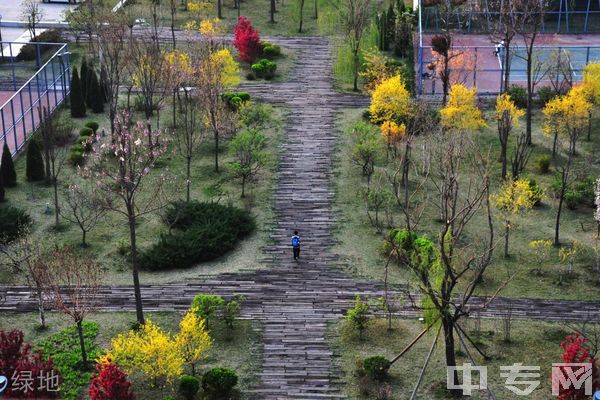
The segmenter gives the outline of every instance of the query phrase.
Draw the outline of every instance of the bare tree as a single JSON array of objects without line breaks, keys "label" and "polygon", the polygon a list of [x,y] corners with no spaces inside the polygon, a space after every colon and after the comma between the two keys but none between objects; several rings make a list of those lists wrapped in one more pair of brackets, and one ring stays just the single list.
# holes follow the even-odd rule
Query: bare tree
[{"label": "bare tree", "polygon": [[124,80],[124,76],[126,72],[127,58],[127,23],[126,16],[121,14],[106,13],[101,16],[96,33],[97,44],[100,54],[100,64],[104,82],[103,88],[105,97],[109,106],[109,115],[111,134],[111,138],[115,132],[115,121],[117,114],[118,101],[120,88]]},{"label": "bare tree", "polygon": [[54,193],[55,217],[55,228],[58,228],[59,224],[60,205],[58,191],[58,187],[59,177],[66,162],[69,150],[68,146],[71,141],[71,135],[73,128],[71,123],[57,123],[52,121],[45,107],[39,110],[40,124],[40,134],[42,141],[44,152],[46,171],[46,180],[52,184]]},{"label": "bare tree", "polygon": [[178,127],[175,131],[175,135],[177,147],[180,153],[186,159],[186,201],[189,202],[191,197],[191,166],[193,157],[204,138],[204,133],[199,122],[200,112],[198,108],[198,100],[197,96],[201,96],[201,93],[192,94],[188,88],[183,88],[179,91],[178,104],[179,122]]},{"label": "bare tree", "polygon": [[[467,136],[451,132],[435,136],[436,146],[434,153],[436,162],[436,172],[432,178],[433,185],[440,192],[438,207],[441,212],[442,220],[437,242],[430,241],[413,233],[403,234],[391,241],[393,246],[389,254],[401,257],[403,263],[415,272],[425,299],[421,306],[431,318],[428,329],[440,320],[444,334],[446,364],[449,368],[456,365],[455,333],[465,335],[458,324],[459,320],[473,311],[469,303],[477,287],[481,284],[485,272],[490,263],[494,245],[494,234],[490,200],[488,161],[488,155],[480,152],[478,146]],[[470,222],[481,210],[486,221],[486,229],[477,232],[479,240],[471,244],[466,243],[465,232]],[[457,387],[460,382],[455,372],[451,378]],[[453,395],[461,395],[461,390],[451,389]]]},{"label": "bare tree", "polygon": [[528,142],[528,137],[526,132],[519,135],[515,144],[513,152],[511,159],[511,171],[513,179],[517,179],[525,168],[526,167],[533,149],[531,147]]},{"label": "bare tree", "polygon": [[352,53],[353,75],[353,90],[358,92],[358,79],[360,67],[360,52],[362,45],[363,34],[370,22],[371,3],[370,0],[345,0],[342,7],[343,24],[348,42]]},{"label": "bare tree", "polygon": [[86,239],[87,233],[93,229],[101,218],[105,215],[106,211],[92,192],[77,185],[70,185],[64,196],[64,206],[60,209],[62,218],[78,226],[82,233],[82,247],[88,247]]},{"label": "bare tree", "polygon": [[45,306],[43,292],[44,287],[43,280],[43,274],[44,266],[41,260],[42,254],[42,250],[38,243],[32,241],[29,231],[24,231],[16,242],[4,244],[0,241],[0,252],[3,256],[2,263],[8,266],[15,274],[23,276],[32,293],[34,293],[37,303],[40,326],[43,330],[47,327],[45,317]]},{"label": "bare tree", "polygon": [[[521,21],[517,28],[517,31],[525,46],[525,52],[524,59],[526,63],[527,85],[526,132],[526,141],[527,145],[532,145],[532,112],[534,103],[533,98],[537,84],[542,80],[544,75],[541,70],[542,63],[536,55],[536,44],[544,19],[547,4],[547,0],[538,0],[532,1],[520,0],[517,5],[518,12],[521,13],[520,20]],[[523,58],[522,54],[517,56]]]},{"label": "bare tree", "polygon": [[34,39],[37,37],[36,33],[37,27],[44,17],[44,10],[40,6],[39,1],[35,0],[26,0],[21,7],[21,17],[27,24],[27,28],[29,32],[32,39]]},{"label": "bare tree", "polygon": [[53,307],[72,318],[77,328],[82,359],[82,366],[85,370],[89,367],[83,329],[83,321],[88,314],[95,309],[98,292],[100,284],[101,270],[100,266],[89,257],[80,257],[69,247],[56,248],[45,257],[43,261],[44,266],[43,273],[44,291]]}]

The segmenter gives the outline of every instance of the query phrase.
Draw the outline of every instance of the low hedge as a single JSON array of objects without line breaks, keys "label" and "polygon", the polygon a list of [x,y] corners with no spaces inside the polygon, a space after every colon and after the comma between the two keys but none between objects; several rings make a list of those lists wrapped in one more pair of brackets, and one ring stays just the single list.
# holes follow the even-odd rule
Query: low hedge
[{"label": "low hedge", "polygon": [[172,228],[168,234],[162,234],[158,242],[140,254],[140,264],[142,268],[149,270],[165,270],[177,268],[188,268],[200,262],[212,260],[226,253],[234,248],[238,242],[254,230],[255,224],[253,217],[247,211],[231,206],[227,206],[215,203],[205,203],[194,201],[188,203],[182,201],[171,204],[167,209],[164,219],[167,225]]}]

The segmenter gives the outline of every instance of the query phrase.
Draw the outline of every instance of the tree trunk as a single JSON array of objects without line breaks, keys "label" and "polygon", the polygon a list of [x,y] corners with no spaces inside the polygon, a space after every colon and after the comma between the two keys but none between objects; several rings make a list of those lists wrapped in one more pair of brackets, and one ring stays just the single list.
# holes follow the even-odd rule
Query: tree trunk
[{"label": "tree trunk", "polygon": [[314,0],[314,19],[318,19],[318,0]]},{"label": "tree trunk", "polygon": [[532,120],[533,98],[533,90],[532,63],[533,53],[531,49],[528,53],[526,62],[527,66],[527,94],[526,117],[526,141],[527,145],[532,145]]},{"label": "tree trunk", "polygon": [[299,24],[299,28],[298,32],[301,33],[303,32],[303,13],[304,1],[306,0],[300,0],[300,16],[299,14],[300,19]]},{"label": "tree trunk", "polygon": [[83,229],[82,230],[82,247],[87,247],[86,237],[87,231]]},{"label": "tree trunk", "polygon": [[[446,367],[455,367],[456,365],[455,345],[454,336],[454,323],[451,319],[447,317],[443,317],[442,321],[444,332],[445,347]],[[458,397],[462,396],[462,391],[459,389],[450,389],[449,391],[453,397]],[[452,379],[455,387],[460,384],[456,370],[453,374]]]},{"label": "tree trunk", "polygon": [[[560,228],[560,222],[562,210],[564,199],[564,194],[565,190],[561,188],[561,194],[559,199],[559,203],[555,224],[555,231],[554,246],[558,247],[560,244],[559,232]],[[564,187],[564,182],[563,185]]]},{"label": "tree trunk", "polygon": [[87,357],[87,353],[85,347],[84,336],[82,324],[83,320],[77,320],[76,322],[80,345],[82,358],[82,365],[83,369],[87,368],[87,364],[88,362]]},{"label": "tree trunk", "polygon": [[507,174],[507,145],[508,139],[506,136],[502,142],[501,140],[501,155],[502,173],[501,171],[502,180],[506,180]]},{"label": "tree trunk", "polygon": [[270,21],[271,23],[275,23],[274,14],[275,16],[276,8],[276,0],[270,0]]},{"label": "tree trunk", "polygon": [[555,159],[556,157],[557,145],[558,137],[558,133],[556,129],[554,129],[553,145],[552,154],[552,158]]},{"label": "tree trunk", "polygon": [[187,191],[186,196],[186,200],[189,204],[190,201],[191,183],[191,165],[192,157],[187,155],[186,160],[186,189]]},{"label": "tree trunk", "polygon": [[506,225],[505,226],[505,233],[504,252],[504,257],[507,258],[509,257],[509,231],[510,233],[509,221],[505,221]]},{"label": "tree trunk", "polygon": [[222,14],[222,0],[217,0],[217,7],[218,17],[219,19],[223,19]]},{"label": "tree trunk", "polygon": [[218,159],[219,159],[218,155],[219,151],[219,135],[217,131],[214,132],[215,150],[215,172],[219,173],[219,164]]},{"label": "tree trunk", "polygon": [[145,324],[139,278],[137,257],[136,234],[136,219],[132,203],[128,207],[128,215],[130,235],[130,241],[131,259],[134,288],[136,307],[136,313],[138,324]]},{"label": "tree trunk", "polygon": [[59,225],[59,208],[58,187],[58,181],[56,177],[54,177],[53,180],[54,193],[55,213],[55,228],[57,229]]},{"label": "tree trunk", "polygon": [[243,176],[242,179],[242,187],[241,198],[245,198],[245,188],[246,180],[246,176]]},{"label": "tree trunk", "polygon": [[43,298],[43,292],[39,284],[37,284],[36,292],[37,296],[38,304],[38,310],[41,328],[45,329],[46,328],[45,319],[45,312]]},{"label": "tree trunk", "polygon": [[358,56],[359,50],[360,49],[356,48],[354,49],[353,50],[353,67],[354,71],[353,87],[353,91],[358,92],[358,82],[359,62],[359,54]]}]

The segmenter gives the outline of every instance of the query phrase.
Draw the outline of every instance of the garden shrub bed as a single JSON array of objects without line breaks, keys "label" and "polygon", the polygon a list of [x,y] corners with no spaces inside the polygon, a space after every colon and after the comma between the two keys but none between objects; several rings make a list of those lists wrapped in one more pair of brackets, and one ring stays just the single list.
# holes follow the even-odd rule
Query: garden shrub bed
[{"label": "garden shrub bed", "polygon": [[226,253],[234,248],[237,242],[254,230],[255,222],[249,212],[232,206],[227,206],[216,203],[208,203],[193,201],[188,203],[181,201],[171,204],[165,214],[165,222],[170,229],[169,233],[161,235],[159,241],[140,255],[140,265],[146,270],[165,270],[177,268],[188,268],[200,262],[212,260]]}]

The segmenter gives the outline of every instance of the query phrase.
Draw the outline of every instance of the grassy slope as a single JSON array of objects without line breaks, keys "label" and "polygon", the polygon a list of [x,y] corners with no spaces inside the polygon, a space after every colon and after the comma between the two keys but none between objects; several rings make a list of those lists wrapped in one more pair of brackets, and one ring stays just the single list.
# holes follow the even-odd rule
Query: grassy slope
[{"label": "grassy slope", "polygon": [[[556,283],[559,269],[564,267],[560,265],[556,249],[550,264],[544,267],[544,274],[540,277],[530,274],[534,266],[534,260],[529,251],[528,244],[533,239],[553,239],[557,201],[549,195],[549,186],[553,178],[553,171],[544,175],[537,174],[534,161],[540,154],[549,154],[552,141],[541,135],[541,112],[537,111],[534,123],[534,151],[524,175],[536,179],[547,193],[543,201],[543,206],[536,208],[522,218],[516,220],[517,224],[511,232],[510,247],[511,258],[505,259],[502,254],[502,242],[498,243],[492,264],[486,273],[486,282],[480,287],[480,294],[492,294],[507,277],[509,270],[516,275],[502,292],[502,296],[577,299],[597,299],[600,293],[591,255],[585,255],[579,258],[575,266],[575,277],[568,283],[559,287]],[[339,218],[338,235],[340,243],[336,251],[345,258],[352,271],[358,275],[383,280],[383,260],[379,251],[383,239],[368,222],[361,197],[356,195],[356,188],[364,184],[358,167],[349,161],[350,144],[347,136],[341,133],[337,166],[337,198],[335,203]],[[561,226],[561,241],[566,244],[576,240],[588,246],[594,246],[595,231],[592,208],[583,206],[575,210],[564,210]],[[595,132],[591,142],[581,141],[578,147],[577,172],[596,176],[600,176],[600,167],[594,157],[600,149],[600,144],[597,139],[600,119],[594,119]],[[422,232],[427,232],[430,237],[435,237],[437,229],[435,209],[431,203],[419,227]],[[491,146],[492,157],[499,153],[497,133],[492,124],[479,135],[482,146]],[[476,242],[477,232],[485,230],[485,222],[481,216],[473,219],[465,237],[467,241]],[[361,117],[361,110],[354,110],[339,114],[339,125],[342,130]],[[414,279],[409,271],[393,267],[391,277],[392,282],[410,282]],[[498,241],[502,240],[500,221],[495,221]],[[494,176],[493,192],[499,187],[499,176]],[[398,214],[395,219],[396,225],[403,223]],[[412,149],[419,149],[419,138]],[[499,174],[499,162],[493,171]],[[413,151],[414,158],[419,156],[419,151]],[[434,190],[430,188],[430,194],[434,197]]]},{"label": "grassy slope", "polygon": [[[474,319],[463,323],[463,327],[491,359],[486,361],[469,346],[469,350],[478,365],[487,365],[489,385],[498,399],[514,398],[514,394],[504,388],[504,379],[500,377],[499,366],[517,363],[541,367],[541,385],[527,398],[535,400],[549,399],[551,366],[553,362],[559,362],[562,351],[559,344],[571,330],[554,323],[514,321],[511,333],[512,341],[507,343],[504,339],[502,321],[483,320],[478,331]],[[390,360],[400,353],[424,328],[423,324],[413,320],[394,320],[392,333],[387,331],[387,321],[377,319],[368,329],[364,335],[364,340],[360,340],[346,321],[341,321],[331,326],[333,348],[335,354],[340,356],[341,367],[345,375],[343,389],[350,399],[360,399],[375,398],[361,394],[362,386],[360,380],[354,373],[357,360],[376,355],[383,355]],[[388,383],[392,386],[392,399],[408,399],[413,389],[435,335],[435,329],[426,334],[410,351],[392,366]],[[418,398],[437,399],[451,399],[444,391],[446,373],[442,332],[420,388]],[[487,399],[487,393],[474,391],[472,399]],[[470,362],[466,355],[459,352],[458,364]]]},{"label": "grassy slope", "polygon": [[[260,327],[258,323],[250,321],[237,321],[233,332],[229,331],[220,321],[214,325],[211,335],[214,341],[213,346],[206,358],[201,364],[201,370],[199,374],[212,367],[225,367],[235,369],[239,378],[239,389],[243,392],[254,385],[257,379],[256,372],[261,362],[260,351]],[[0,330],[8,330],[13,329],[17,326],[24,332],[26,341],[35,343],[43,338],[58,332],[71,324],[71,320],[59,313],[47,313],[48,330],[42,331],[37,330],[37,314],[31,313],[23,313],[15,314],[11,313],[2,315],[0,319]],[[125,333],[135,321],[135,313],[120,312],[116,313],[93,313],[87,320],[99,322],[100,328],[96,341],[100,348],[105,349],[110,346],[110,339],[120,333]],[[163,329],[173,334],[177,333],[181,314],[172,312],[161,312],[159,313],[147,313],[147,317]],[[152,400],[175,394],[177,388],[168,388],[163,391],[136,386],[136,393],[139,398]]]}]

